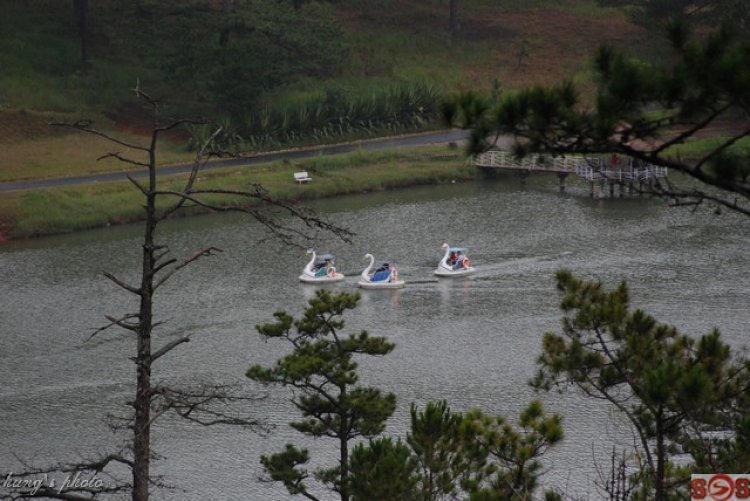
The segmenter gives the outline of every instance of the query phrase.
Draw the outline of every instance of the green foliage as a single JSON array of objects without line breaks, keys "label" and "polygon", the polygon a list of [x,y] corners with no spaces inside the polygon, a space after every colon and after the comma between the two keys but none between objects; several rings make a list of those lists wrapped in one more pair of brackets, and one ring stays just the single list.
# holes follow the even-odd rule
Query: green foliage
[{"label": "green foliage", "polygon": [[282,482],[290,494],[295,495],[301,494],[307,491],[307,487],[304,482],[309,476],[307,470],[298,468],[298,466],[306,464],[309,460],[309,452],[305,449],[302,450],[298,449],[291,444],[287,444],[283,452],[267,456],[262,456],[261,463],[265,471],[269,473],[271,479],[275,481]]},{"label": "green foliage", "polygon": [[[237,90],[237,97],[226,103],[225,108],[234,110],[223,132],[216,140],[216,147],[235,150],[254,150],[278,148],[284,145],[304,143],[323,143],[335,140],[369,137],[423,129],[438,122],[438,108],[442,100],[442,92],[434,83],[426,82],[397,84],[367,95],[355,94],[339,86],[328,86],[323,93],[308,96],[290,104],[286,103],[253,111],[250,103],[243,103],[240,95],[246,95],[241,87],[253,84],[249,79],[244,83],[235,79],[235,74],[231,72],[227,74],[227,86]],[[193,129],[193,144],[202,144],[199,139],[206,136],[211,130],[207,125]]]},{"label": "green foliage", "polygon": [[565,388],[572,387],[593,398],[606,399],[626,417],[637,433],[639,449],[645,459],[644,476],[632,478],[646,498],[666,499],[667,490],[684,489],[691,470],[676,467],[670,462],[673,454],[689,454],[699,470],[710,466],[716,471],[724,471],[720,458],[732,465],[744,452],[737,442],[750,415],[744,394],[750,389],[750,363],[742,357],[734,356],[729,346],[722,342],[716,330],[697,339],[681,334],[673,327],[660,324],[641,310],[631,310],[629,292],[624,282],[608,293],[600,283],[579,281],[567,270],[557,272],[557,286],[562,295],[560,307],[564,314],[561,334],[548,333],[544,335],[542,355],[538,358],[539,372],[531,384],[540,389]]},{"label": "green foliage", "polygon": [[745,3],[740,0],[714,0],[709,3],[693,0],[598,0],[598,4],[605,7],[614,7],[625,11],[633,23],[654,32],[659,33],[674,20],[680,20],[686,22],[695,27],[714,27],[727,22],[734,24],[738,30],[742,30],[750,36],[750,14]]},{"label": "green foliage", "polygon": [[357,444],[352,452],[350,460],[350,471],[351,475],[349,491],[353,501],[381,501],[385,500],[416,501],[420,499],[416,494],[417,478],[415,472],[415,460],[411,455],[411,449],[400,440],[394,441],[389,437],[379,437],[368,442]]},{"label": "green foliage", "polygon": [[461,427],[463,416],[459,413],[452,413],[445,401],[427,403],[423,411],[419,411],[415,404],[411,405],[411,426],[406,440],[412,449],[416,460],[421,498],[427,501],[455,497],[461,489],[461,481],[470,482],[473,473],[480,478],[484,473],[482,452],[465,448]]},{"label": "green foliage", "polygon": [[[538,86],[507,94],[496,107],[488,109],[485,98],[472,93],[465,93],[451,100],[444,115],[448,123],[473,129],[468,153],[479,153],[495,147],[500,133],[516,136],[514,151],[518,157],[532,153],[566,154],[571,153],[596,154],[615,151],[648,164],[663,166],[686,174],[712,188],[718,188],[729,194],[707,190],[676,190],[658,185],[652,189],[680,205],[699,204],[706,200],[750,216],[750,151],[735,146],[750,135],[750,64],[750,39],[738,37],[733,30],[722,28],[697,41],[692,41],[683,26],[675,25],[670,32],[677,56],[670,64],[662,67],[646,64],[628,57],[611,46],[602,46],[595,56],[594,63],[599,80],[595,111],[583,106],[578,89],[570,81],[548,87]],[[673,156],[674,148],[723,121],[737,124],[711,150],[697,158],[686,159]],[[651,111],[655,108],[662,110],[657,115]]]},{"label": "green foliage", "polygon": [[[373,438],[382,432],[386,421],[395,410],[396,398],[392,393],[384,394],[376,388],[359,386],[355,356],[382,356],[390,353],[395,346],[382,337],[372,337],[365,331],[347,336],[341,334],[345,324],[342,317],[346,311],[355,308],[359,298],[358,294],[341,293],[335,295],[319,289],[300,319],[296,319],[282,310],[275,313],[276,322],[257,326],[258,332],[267,339],[278,339],[291,343],[292,351],[269,368],[256,364],[247,371],[247,377],[264,384],[278,384],[296,389],[292,401],[305,419],[290,423],[299,432],[314,437],[327,437],[337,439],[340,453],[339,464],[333,468],[319,469],[314,474],[315,478],[340,494],[342,501],[349,499],[348,488],[349,468],[348,449],[350,440],[357,438]],[[308,454],[289,445],[284,452],[262,457],[261,462],[272,480],[282,482],[290,493],[308,495],[308,487],[303,483],[308,477],[308,472],[297,467],[308,460]]]},{"label": "green foliage", "polygon": [[[532,402],[520,415],[518,429],[501,417],[489,417],[477,409],[465,414],[452,412],[445,401],[426,402],[423,411],[411,404],[411,425],[404,445],[399,441],[395,444],[389,439],[382,439],[359,445],[356,451],[358,467],[352,469],[351,484],[360,494],[354,499],[396,499],[406,501],[434,501],[446,499],[469,499],[473,501],[518,501],[531,499],[537,487],[537,479],[541,469],[540,456],[562,439],[561,419],[558,415],[546,416],[539,402]],[[394,480],[392,496],[384,495],[385,485],[375,486],[376,479],[386,478],[389,474]],[[554,494],[546,492],[547,499],[556,499]],[[380,492],[381,497],[368,493]]]},{"label": "green foliage", "polygon": [[531,499],[538,486],[538,479],[542,466],[540,459],[549,449],[562,440],[563,434],[560,415],[555,414],[549,417],[545,413],[540,401],[532,401],[519,415],[519,429],[515,428],[501,416],[491,417],[474,410],[466,416],[464,426],[474,441],[473,447],[486,451],[490,475],[484,484],[480,484],[473,489],[471,500],[476,501],[524,500]]},{"label": "green foliage", "polygon": [[[181,114],[184,109],[197,108],[203,113],[214,103],[222,113],[245,114],[255,106],[263,93],[304,78],[329,78],[339,74],[347,56],[342,27],[327,4],[312,3],[296,12],[291,4],[267,0],[235,0],[230,11],[219,9],[218,3],[190,0],[175,3],[146,0],[135,2],[88,2],[87,21],[90,55],[87,62],[82,63],[78,33],[73,21],[73,9],[71,3],[46,0],[33,0],[20,9],[6,12],[7,23],[0,24],[5,35],[0,43],[0,61],[6,69],[14,68],[15,79],[41,80],[47,86],[54,82],[54,90],[61,95],[85,100],[87,104],[101,104],[109,113],[118,108],[120,101],[115,96],[133,85],[137,78],[148,81],[153,97],[168,95],[173,107],[172,113]],[[127,86],[102,85],[103,80],[127,81]],[[16,104],[22,97],[14,94],[13,99]]]}]

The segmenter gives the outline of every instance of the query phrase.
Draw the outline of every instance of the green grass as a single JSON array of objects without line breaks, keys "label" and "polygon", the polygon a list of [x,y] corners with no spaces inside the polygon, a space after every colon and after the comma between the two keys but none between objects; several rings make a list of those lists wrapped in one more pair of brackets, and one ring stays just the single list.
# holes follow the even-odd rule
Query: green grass
[{"label": "green grass", "polygon": [[[429,81],[447,94],[466,89],[488,90],[497,79],[505,92],[538,83],[549,84],[571,77],[584,88],[592,82],[590,59],[601,42],[612,41],[632,53],[651,53],[654,45],[617,10],[597,8],[595,0],[513,0],[499,3],[494,0],[460,0],[460,32],[448,34],[448,3],[443,0],[385,0],[336,2],[332,9],[344,28],[349,55],[340,73],[324,80],[302,77],[261,96],[261,105],[278,109],[331,88],[339,88],[356,97],[369,96],[393,86]],[[139,20],[123,20],[100,26],[91,33],[97,49],[88,66],[81,65],[71,3],[54,0],[30,0],[26,2],[5,2],[0,24],[0,136],[0,181],[57,177],[126,169],[127,165],[111,160],[95,160],[111,151],[130,153],[92,136],[64,133],[43,125],[50,117],[67,120],[95,118],[95,126],[120,138],[143,143],[144,123],[134,124],[142,115],[133,114],[133,87],[137,78],[153,97],[180,101],[182,108],[168,107],[165,116],[181,116],[180,111],[206,110],[207,95],[174,94],[163,70],[169,47],[153,46],[152,36],[174,32],[179,15],[140,30]],[[389,188],[413,183],[444,182],[453,175],[472,177],[475,173],[434,161],[414,162],[361,153],[342,161],[319,157],[298,166],[276,165],[230,172],[205,174],[204,181],[234,187],[257,178],[284,197],[300,199]],[[4,194],[0,199],[0,235],[12,225],[17,237],[72,230],[137,219],[140,213],[138,196],[126,182],[109,185],[46,190],[27,194]],[[186,162],[192,158],[184,143],[160,142],[159,164]],[[291,184],[291,171],[299,166],[314,172],[315,181],[304,188]],[[133,5],[104,0],[91,4],[93,16],[109,9],[130,9]],[[332,141],[324,130],[305,138],[308,143]],[[211,77],[199,68],[188,77],[202,83]],[[140,35],[115,38],[119,32]]]},{"label": "green grass", "polygon": [[[24,141],[18,134],[11,136],[9,141],[0,140],[0,182],[73,176],[92,173],[132,170],[133,166],[111,159],[99,161],[96,159],[110,152],[117,151],[141,161],[147,160],[141,153],[130,151],[123,147],[92,135],[73,133],[68,129],[46,125],[46,121],[54,119],[54,115],[30,117],[26,128],[20,132],[35,139]],[[159,143],[159,156],[161,164],[180,163],[192,160],[193,155],[187,151],[184,144],[164,140]],[[130,133],[114,131],[114,125],[104,120],[95,122],[96,127],[115,134],[122,139],[135,144],[148,146],[148,138]],[[19,127],[24,115],[20,114],[7,114],[0,114],[0,133],[6,130],[8,135],[13,127]],[[61,120],[69,120],[68,116],[57,116]],[[11,123],[1,119],[11,117]]]},{"label": "green grass", "polygon": [[[639,36],[630,36],[633,29],[622,23],[623,15],[616,10],[599,8],[594,0],[546,0],[498,2],[491,0],[461,0],[459,13],[462,29],[457,35],[448,32],[448,4],[442,0],[365,2],[353,1],[334,4],[332,10],[342,23],[349,55],[340,75],[325,81],[307,79],[279,88],[265,96],[265,102],[321,90],[333,82],[348,86],[355,93],[372,91],[373,86],[429,78],[448,88],[487,87],[496,74],[509,88],[534,79],[527,69],[520,73],[509,64],[525,40],[534,42],[533,73],[540,71],[562,75],[566,72],[559,65],[557,46],[570,46],[582,36],[568,26],[556,26],[555,12],[573,12],[586,26],[586,49],[576,51],[569,56],[578,61],[589,59],[595,46],[611,37],[611,27],[597,22],[613,18],[621,24],[615,29],[625,43],[637,43]],[[137,78],[155,94],[168,95],[170,86],[161,67],[163,54],[170,52],[169,38],[159,41],[159,52],[148,44],[155,32],[172,33],[180,16],[163,18],[163,30],[137,24],[144,20],[122,20],[102,26],[97,16],[114,8],[111,0],[90,5],[94,56],[87,67],[82,67],[71,5],[57,0],[30,0],[26,2],[6,2],[0,24],[0,67],[0,106],[7,108],[102,113],[115,111],[131,97],[128,92]],[[190,77],[201,83],[210,77],[197,69]],[[141,37],[112,38],[121,32],[131,34],[136,29]],[[548,36],[551,28],[558,28],[553,37]]]},{"label": "green grass", "polygon": [[[361,152],[329,157],[317,157],[296,164],[282,161],[266,164],[205,171],[200,176],[196,188],[237,190],[259,182],[274,197],[296,202],[345,194],[379,191],[415,185],[444,183],[478,178],[477,170],[466,164],[464,155],[445,147],[431,147],[395,151]],[[49,234],[71,232],[108,225],[138,221],[142,216],[142,195],[127,181],[35,190],[23,193],[13,193],[0,199],[0,211],[9,227],[4,232],[13,238],[25,238]],[[182,176],[161,177],[159,188],[178,191],[186,177]],[[314,179],[303,186],[294,181],[292,173],[306,169]],[[212,195],[206,199],[218,205],[236,204],[241,200]],[[183,212],[188,214],[205,212],[202,208],[189,207]],[[166,198],[162,198],[162,208],[171,201]]]},{"label": "green grass", "polygon": [[[725,143],[728,138],[719,136],[709,138],[695,139],[683,144],[672,147],[668,150],[668,154],[688,159],[702,158],[711,153],[716,151],[716,149]],[[748,154],[750,151],[750,138],[745,137],[730,147],[727,152]]]}]

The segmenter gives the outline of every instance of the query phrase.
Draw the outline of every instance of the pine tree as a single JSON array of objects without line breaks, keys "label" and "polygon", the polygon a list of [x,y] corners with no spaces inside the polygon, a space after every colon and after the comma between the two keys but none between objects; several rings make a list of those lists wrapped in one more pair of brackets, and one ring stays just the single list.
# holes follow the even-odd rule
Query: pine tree
[{"label": "pine tree", "polygon": [[[353,501],[397,500],[402,501],[437,501],[459,499],[468,499],[472,501],[524,501],[532,499],[538,486],[538,478],[541,468],[541,457],[563,437],[560,415],[547,416],[538,400],[534,401],[521,413],[518,426],[514,426],[501,416],[492,417],[476,409],[465,414],[451,411],[446,401],[428,401],[421,411],[414,403],[410,408],[411,421],[405,444],[399,440],[395,443],[389,438],[381,438],[356,446],[350,483],[353,487]],[[555,493],[545,492],[545,500],[560,501]]]},{"label": "pine tree", "polygon": [[[639,457],[645,458],[640,473],[631,479],[643,499],[666,501],[676,491],[685,495],[691,471],[718,472],[748,464],[747,448],[744,444],[750,420],[747,392],[750,388],[750,360],[733,355],[730,347],[721,341],[719,332],[715,330],[696,339],[681,333],[671,326],[661,324],[641,310],[631,310],[629,292],[624,282],[608,293],[600,282],[583,282],[564,269],[557,273],[557,287],[563,296],[559,305],[564,314],[561,334],[546,333],[543,340],[543,350],[538,360],[539,372],[532,382],[535,387],[546,390],[575,388],[587,397],[606,400],[626,418],[637,434]],[[670,460],[678,452],[693,457],[693,464],[681,468]]]},{"label": "pine tree", "polygon": [[[504,94],[498,106],[492,106],[490,99],[475,92],[466,92],[444,104],[443,115],[448,124],[471,129],[469,153],[476,154],[495,148],[502,135],[515,136],[514,153],[520,157],[533,153],[557,155],[573,154],[596,155],[615,153],[624,155],[643,163],[666,167],[671,171],[681,172],[700,182],[696,188],[676,188],[667,183],[655,184],[650,192],[666,197],[675,205],[696,205],[706,202],[750,216],[750,150],[740,144],[750,136],[750,40],[727,28],[720,29],[700,39],[693,38],[684,24],[674,23],[669,30],[669,38],[676,56],[666,64],[661,61],[651,64],[631,58],[610,45],[601,46],[594,58],[594,68],[597,74],[598,90],[593,103],[570,81],[551,86],[538,86]],[[674,149],[723,122],[731,123],[708,151],[684,158]]]},{"label": "pine tree", "polygon": [[[337,440],[339,451],[339,465],[316,470],[312,476],[339,494],[342,501],[348,501],[350,497],[348,483],[349,471],[349,447],[352,440],[358,438],[373,438],[382,432],[386,421],[395,410],[396,398],[393,393],[384,394],[378,389],[359,385],[355,356],[382,356],[391,352],[395,345],[383,337],[372,337],[365,331],[347,336],[342,334],[345,324],[341,316],[348,310],[355,308],[360,296],[356,294],[342,293],[334,295],[324,290],[318,290],[301,319],[297,320],[283,311],[275,312],[276,322],[257,326],[258,332],[267,339],[279,339],[292,344],[292,352],[278,361],[270,369],[255,364],[247,373],[247,377],[264,384],[276,384],[294,388],[293,403],[302,414],[304,420],[292,422],[291,426],[299,432],[312,437],[328,437]],[[261,463],[272,480],[282,482],[290,494],[303,496],[312,500],[317,499],[306,482],[312,477],[302,466],[310,460],[308,451],[288,444],[283,452],[261,457]]]}]

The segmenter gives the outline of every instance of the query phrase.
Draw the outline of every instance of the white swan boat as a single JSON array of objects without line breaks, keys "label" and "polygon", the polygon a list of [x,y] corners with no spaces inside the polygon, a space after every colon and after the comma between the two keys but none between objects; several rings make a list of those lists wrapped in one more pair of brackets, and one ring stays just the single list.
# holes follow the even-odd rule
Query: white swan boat
[{"label": "white swan boat", "polygon": [[396,267],[388,263],[384,263],[379,269],[372,271],[375,260],[373,255],[368,253],[363,257],[369,260],[369,264],[362,273],[358,282],[358,286],[365,289],[398,289],[403,288],[405,284],[404,280],[399,279]]},{"label": "white swan boat", "polygon": [[331,254],[325,254],[317,255],[313,248],[306,252],[313,255],[298,278],[301,282],[314,284],[338,282],[345,280],[345,275],[337,271],[334,265],[335,257]]},{"label": "white swan boat", "polygon": [[434,273],[439,277],[456,277],[465,276],[474,272],[475,268],[470,265],[470,260],[466,257],[469,249],[461,247],[451,247],[445,242],[441,247],[445,252]]}]

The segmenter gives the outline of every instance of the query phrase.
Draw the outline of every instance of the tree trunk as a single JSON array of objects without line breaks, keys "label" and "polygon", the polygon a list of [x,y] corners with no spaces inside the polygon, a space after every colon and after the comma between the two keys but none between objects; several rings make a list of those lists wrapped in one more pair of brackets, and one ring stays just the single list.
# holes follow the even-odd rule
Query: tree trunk
[{"label": "tree trunk", "polygon": [[[341,491],[340,493],[341,501],[349,501],[349,497],[347,485],[348,479],[348,431],[349,425],[347,415],[348,410],[344,410],[340,415],[339,433],[340,445],[340,469]],[[340,386],[340,392],[339,399],[347,407],[346,399],[347,397],[347,388],[345,384]]]},{"label": "tree trunk", "polygon": [[150,379],[151,375],[151,333],[153,325],[153,278],[155,263],[154,257],[155,199],[154,193],[148,193],[146,206],[147,216],[143,248],[142,279],[140,293],[141,297],[139,314],[140,324],[137,343],[137,388],[135,401],[133,491],[133,501],[148,501],[149,497],[150,462],[150,413],[151,391]]},{"label": "tree trunk", "polygon": [[450,20],[449,29],[452,34],[458,32],[459,28],[458,10],[459,4],[459,0],[450,0]]},{"label": "tree trunk", "polygon": [[88,62],[89,56],[88,50],[89,44],[89,34],[87,18],[88,6],[88,0],[74,0],[74,14],[75,24],[81,43],[81,61],[84,65]]},{"label": "tree trunk", "polygon": [[150,482],[150,427],[151,387],[150,383],[152,359],[151,336],[153,325],[153,308],[154,276],[156,268],[154,234],[158,222],[156,212],[156,145],[157,133],[153,132],[149,153],[149,187],[147,192],[145,209],[146,213],[145,230],[142,255],[142,273],[140,290],[139,327],[137,331],[137,387],[134,405],[135,411],[133,455],[134,455],[132,501],[148,501]]},{"label": "tree trunk", "polygon": [[663,415],[661,410],[655,415],[656,433],[656,444],[657,466],[654,485],[655,489],[655,501],[667,501],[665,486],[666,466],[667,454],[665,441]]}]

